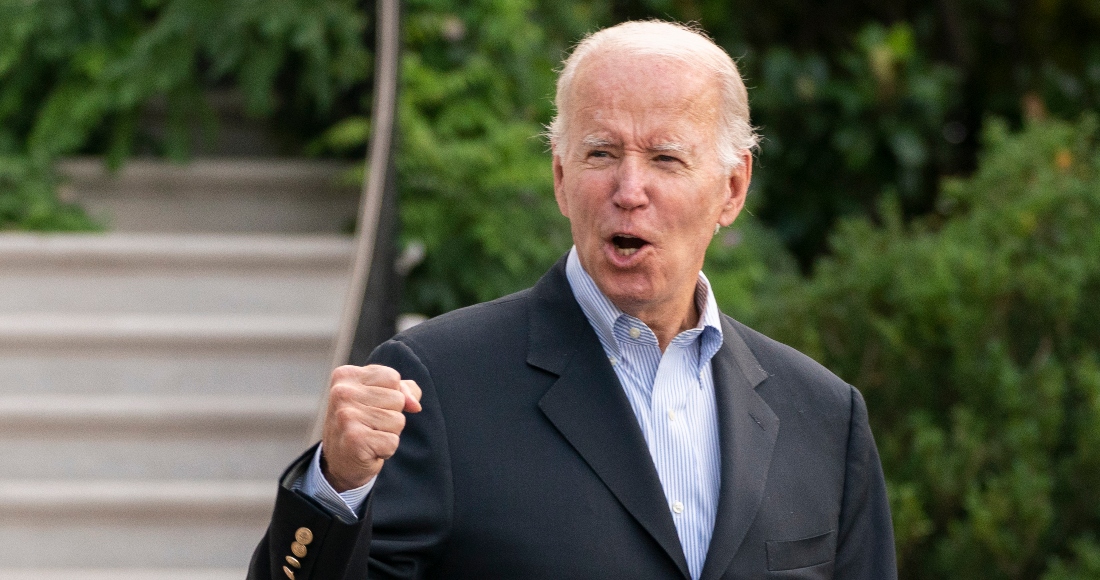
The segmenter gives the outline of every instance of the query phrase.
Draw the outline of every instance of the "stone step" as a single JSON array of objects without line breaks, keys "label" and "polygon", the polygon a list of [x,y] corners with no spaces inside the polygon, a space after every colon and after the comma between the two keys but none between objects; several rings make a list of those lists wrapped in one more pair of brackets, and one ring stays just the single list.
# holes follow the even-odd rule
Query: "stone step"
[{"label": "stone step", "polygon": [[143,482],[170,479],[241,481],[251,479],[275,481],[289,460],[304,450],[319,400],[319,396],[218,396],[78,395],[0,395],[0,452],[10,461],[4,475],[9,478],[81,481],[91,479],[123,478]]},{"label": "stone step", "polygon": [[0,280],[0,314],[16,314],[48,312],[109,313],[199,313],[310,314],[332,318],[339,310],[347,282],[343,275],[303,272],[278,276],[270,274],[226,273],[207,275],[200,273],[114,273],[70,271],[60,275],[54,273],[48,278],[39,274],[28,275],[6,272]]},{"label": "stone step", "polygon": [[268,480],[250,481],[136,481],[128,479],[111,480],[57,481],[41,480],[0,480],[0,514],[4,518],[33,517],[39,519],[72,517],[77,519],[89,515],[108,518],[154,518],[203,519],[207,517],[230,517],[255,518],[269,515],[276,494],[276,483]]},{"label": "stone step", "polygon": [[127,314],[28,313],[0,315],[0,348],[10,349],[43,348],[47,349],[118,348],[157,350],[238,348],[256,351],[276,349],[303,351],[328,350],[336,331],[337,321],[334,317],[302,315],[172,314]]},{"label": "stone step", "polygon": [[225,313],[314,314],[335,318],[342,308],[351,264],[352,240],[345,236],[193,235],[110,234],[45,235],[0,233],[0,273],[0,314],[67,312],[94,313]]},{"label": "stone step", "polygon": [[304,395],[317,396],[328,383],[331,354],[325,349],[319,348],[304,352],[272,347],[263,349],[207,345],[193,342],[186,347],[156,348],[143,344],[120,346],[102,345],[94,348],[60,344],[27,346],[7,345],[0,348],[0,394],[125,394],[250,395],[262,396]]},{"label": "stone step", "polygon": [[42,436],[75,431],[86,435],[96,433],[136,433],[159,432],[208,434],[212,432],[235,434],[299,431],[310,421],[318,398],[305,396],[208,396],[56,395],[0,395],[0,437],[14,435]]},{"label": "stone step", "polygon": [[89,480],[80,482],[37,480],[0,480],[0,541],[5,547],[5,569],[68,568],[246,568],[252,550],[263,534],[276,490],[275,481],[162,481],[150,482]]},{"label": "stone step", "polygon": [[251,434],[247,436],[231,437],[211,435],[203,437],[169,437],[163,434],[100,436],[54,436],[31,438],[13,437],[0,440],[0,449],[14,465],[4,470],[5,477],[33,480],[39,478],[74,481],[90,478],[128,478],[134,481],[154,481],[167,478],[184,478],[197,481],[240,481],[260,478],[273,483],[290,461],[305,450],[306,429],[292,436]]},{"label": "stone step", "polygon": [[0,484],[0,544],[6,547],[4,572],[22,578],[242,578],[251,553],[266,527],[281,470],[303,449],[330,371],[329,362],[351,261],[352,239],[337,235],[313,235],[113,233],[69,235],[0,234],[0,451],[9,461]]},{"label": "stone step", "polygon": [[334,316],[293,315],[73,314],[0,314],[0,393],[154,393],[295,394],[316,393],[326,385],[337,321]]},{"label": "stone step", "polygon": [[115,231],[155,232],[265,232],[298,233],[318,232],[339,233],[347,230],[357,214],[360,186],[347,180],[347,163],[297,159],[197,158],[184,165],[153,159],[132,159],[116,173],[108,171],[100,159],[78,158],[64,161],[59,168],[67,183],[62,189],[62,197],[80,204]]},{"label": "stone step", "polygon": [[344,267],[351,258],[353,240],[350,236],[334,235],[218,234],[140,233],[127,232],[42,234],[18,232],[0,232],[0,266],[6,270],[13,266],[53,266],[64,265],[80,268],[93,268],[137,266],[143,268],[154,266],[171,267],[191,266],[254,267],[290,269]]}]

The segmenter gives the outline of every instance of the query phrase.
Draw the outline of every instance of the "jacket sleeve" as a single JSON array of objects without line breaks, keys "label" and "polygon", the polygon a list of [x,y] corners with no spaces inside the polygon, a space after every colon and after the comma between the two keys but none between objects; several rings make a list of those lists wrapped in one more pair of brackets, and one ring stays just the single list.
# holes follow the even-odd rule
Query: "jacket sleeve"
[{"label": "jacket sleeve", "polygon": [[845,481],[841,511],[834,578],[857,580],[892,580],[897,578],[895,545],[886,485],[880,461],[869,425],[866,405],[859,391],[850,387],[852,392],[849,436],[847,450]]},{"label": "jacket sleeve", "polygon": [[[427,367],[406,343],[391,339],[377,348],[366,362],[394,367],[405,379],[416,380],[423,392],[421,413],[408,415],[397,452],[385,462],[363,508],[363,513],[358,522],[346,524],[333,517],[313,500],[290,488],[308,467],[315,448],[307,452],[288,468],[281,481],[271,521],[266,534],[253,555],[248,580],[287,580],[285,565],[295,580],[359,580],[370,579],[417,579],[428,578],[444,547],[449,528],[453,498],[448,450],[439,399]],[[299,558],[291,552],[296,533],[302,528],[309,529],[312,538],[305,557]],[[286,556],[294,557],[301,568],[294,568]]]},{"label": "jacket sleeve", "polygon": [[299,478],[307,467],[316,449],[315,445],[290,466],[281,479],[272,518],[266,533],[253,554],[248,573],[247,580],[298,580],[360,578],[354,571],[365,569],[371,538],[371,499],[369,495],[363,508],[363,515],[358,522],[351,524],[342,523],[305,495],[291,489],[292,483]]}]

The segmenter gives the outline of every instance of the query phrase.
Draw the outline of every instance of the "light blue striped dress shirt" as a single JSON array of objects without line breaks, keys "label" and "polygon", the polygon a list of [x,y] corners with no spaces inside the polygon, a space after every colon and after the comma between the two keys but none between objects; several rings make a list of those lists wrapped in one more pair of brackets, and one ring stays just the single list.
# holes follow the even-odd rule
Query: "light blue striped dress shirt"
[{"label": "light blue striped dress shirt", "polygon": [[[637,419],[656,469],[693,579],[699,579],[713,532],[720,487],[720,457],[717,413],[710,360],[723,341],[718,310],[706,277],[700,272],[695,297],[697,308],[703,313],[698,325],[677,335],[662,354],[654,333],[640,320],[622,312],[605,297],[581,265],[573,247],[567,259],[566,274],[574,295],[595,332],[617,375]],[[292,486],[321,503],[337,518],[349,523],[355,521],[374,480],[357,489],[338,494],[321,475],[318,449],[307,472]]]},{"label": "light blue striped dress shirt", "polygon": [[662,354],[655,335],[642,321],[622,312],[604,296],[581,265],[574,246],[568,257],[566,271],[573,293],[597,335],[625,392],[640,426],[655,466],[693,579],[700,576],[713,532],[718,503],[720,483],[720,456],[717,415],[711,361],[723,341],[718,309],[706,277],[700,272],[695,294],[696,305],[702,315],[697,326],[677,334]]}]

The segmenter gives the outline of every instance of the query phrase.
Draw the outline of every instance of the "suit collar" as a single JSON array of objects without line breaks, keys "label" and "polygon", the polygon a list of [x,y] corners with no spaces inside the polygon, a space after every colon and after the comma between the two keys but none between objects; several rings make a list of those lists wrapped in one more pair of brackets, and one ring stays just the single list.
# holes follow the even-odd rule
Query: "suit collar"
[{"label": "suit collar", "polygon": [[534,287],[531,308],[528,363],[558,376],[557,380],[541,399],[539,405],[543,412],[627,510],[673,560],[685,578],[689,577],[686,560],[664,497],[660,481],[640,428],[616,376],[594,332],[573,296],[565,276],[563,259]]}]

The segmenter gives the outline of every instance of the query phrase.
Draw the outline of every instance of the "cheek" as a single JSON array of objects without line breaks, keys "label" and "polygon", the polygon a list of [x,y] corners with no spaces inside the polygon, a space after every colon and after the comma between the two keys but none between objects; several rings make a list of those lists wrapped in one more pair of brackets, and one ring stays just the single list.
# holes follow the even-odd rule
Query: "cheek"
[{"label": "cheek", "polygon": [[571,180],[567,185],[567,192],[566,202],[571,213],[575,217],[591,214],[598,208],[601,193],[605,186],[597,175],[585,174]]}]

